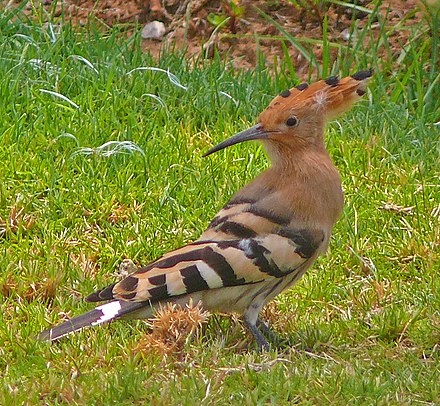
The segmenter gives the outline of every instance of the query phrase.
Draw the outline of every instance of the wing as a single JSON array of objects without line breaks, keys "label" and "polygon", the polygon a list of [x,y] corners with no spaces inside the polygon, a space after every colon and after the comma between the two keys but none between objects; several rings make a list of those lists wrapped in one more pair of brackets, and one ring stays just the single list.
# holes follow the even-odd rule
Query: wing
[{"label": "wing", "polygon": [[313,233],[306,230],[292,230],[283,226],[273,233],[237,239],[214,241],[201,240],[171,252],[145,267],[141,268],[118,283],[96,292],[85,299],[91,302],[116,299],[125,301],[140,302],[148,301],[151,303],[199,291],[218,288],[258,283],[265,280],[282,277],[292,272],[305,264],[314,260],[318,254],[318,249],[323,240],[323,233],[319,231]]}]

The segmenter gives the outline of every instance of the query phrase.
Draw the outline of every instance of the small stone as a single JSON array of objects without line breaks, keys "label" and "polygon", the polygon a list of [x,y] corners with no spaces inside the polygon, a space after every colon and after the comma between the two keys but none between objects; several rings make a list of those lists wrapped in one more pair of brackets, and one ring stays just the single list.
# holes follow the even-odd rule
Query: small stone
[{"label": "small stone", "polygon": [[164,23],[159,21],[152,21],[144,26],[141,35],[143,39],[161,39],[164,35],[166,31],[166,29]]},{"label": "small stone", "polygon": [[137,267],[131,259],[125,259],[120,263],[119,267],[118,272],[120,276],[125,277],[126,277],[138,269]]},{"label": "small stone", "polygon": [[343,40],[348,41],[349,41],[350,37],[350,30],[347,28],[345,28],[340,34],[340,36]]}]

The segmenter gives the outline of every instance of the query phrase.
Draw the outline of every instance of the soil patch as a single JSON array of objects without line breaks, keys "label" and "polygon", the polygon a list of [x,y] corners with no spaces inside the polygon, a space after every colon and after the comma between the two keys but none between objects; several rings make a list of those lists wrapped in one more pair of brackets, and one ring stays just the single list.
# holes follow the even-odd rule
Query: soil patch
[{"label": "soil patch", "polygon": [[[188,55],[212,57],[215,51],[232,62],[236,68],[252,68],[257,64],[258,50],[264,54],[269,65],[273,64],[274,58],[283,59],[288,54],[298,76],[305,77],[309,71],[309,63],[299,51],[287,41],[281,41],[282,34],[276,26],[268,21],[264,14],[272,19],[297,39],[314,55],[319,63],[322,59],[322,45],[324,17],[326,16],[328,41],[339,44],[347,44],[350,39],[350,28],[354,22],[361,31],[366,25],[370,14],[368,10],[374,10],[374,2],[365,0],[349,1],[350,7],[312,0],[232,1],[182,0],[146,0],[66,0],[53,4],[51,0],[43,0],[43,5],[49,13],[56,17],[71,21],[79,27],[85,26],[90,19],[98,21],[104,28],[122,24],[129,35],[147,23],[153,21],[160,21],[165,24],[166,34],[159,40],[147,39],[143,41],[144,49],[156,57],[165,49],[174,48],[185,49]],[[408,28],[412,25],[422,23],[423,13],[417,9],[417,0],[390,0],[383,2],[373,26],[373,35],[379,39],[382,21],[386,22],[387,30],[386,45],[383,52],[394,57],[399,54],[410,39],[411,32]],[[316,40],[313,44],[301,42],[303,38]],[[337,47],[332,50],[333,59],[337,54]],[[31,12],[32,8],[29,4],[26,9]]]}]

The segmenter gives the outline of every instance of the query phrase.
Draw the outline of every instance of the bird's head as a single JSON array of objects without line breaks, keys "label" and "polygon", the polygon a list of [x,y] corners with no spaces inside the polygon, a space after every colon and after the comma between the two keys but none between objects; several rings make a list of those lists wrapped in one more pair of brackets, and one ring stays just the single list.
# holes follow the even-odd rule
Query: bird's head
[{"label": "bird's head", "polygon": [[305,83],[286,91],[277,96],[261,114],[256,125],[233,136],[209,150],[204,156],[208,155],[235,144],[250,140],[262,140],[269,151],[274,150],[279,151],[295,149],[312,145],[324,146],[323,129],[327,121],[350,109],[354,102],[364,95],[368,79],[373,75],[373,69],[358,72],[354,75],[343,78],[331,77],[309,85]]}]

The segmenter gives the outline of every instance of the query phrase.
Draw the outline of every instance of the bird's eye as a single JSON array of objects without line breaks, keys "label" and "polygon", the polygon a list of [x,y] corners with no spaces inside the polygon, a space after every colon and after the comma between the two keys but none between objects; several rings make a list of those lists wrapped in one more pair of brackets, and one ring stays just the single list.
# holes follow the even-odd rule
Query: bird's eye
[{"label": "bird's eye", "polygon": [[286,120],[286,125],[290,127],[293,127],[297,125],[298,123],[298,119],[294,116],[290,117]]}]

